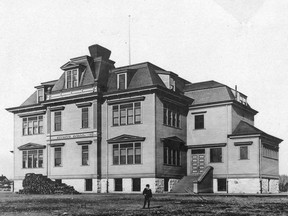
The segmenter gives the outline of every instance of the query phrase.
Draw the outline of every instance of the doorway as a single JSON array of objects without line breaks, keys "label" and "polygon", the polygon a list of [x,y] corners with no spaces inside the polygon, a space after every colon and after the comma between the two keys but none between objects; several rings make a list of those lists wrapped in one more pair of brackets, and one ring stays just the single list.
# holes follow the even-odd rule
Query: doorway
[{"label": "doorway", "polygon": [[203,172],[205,167],[205,149],[193,149],[195,150],[191,150],[191,174],[199,174]]}]

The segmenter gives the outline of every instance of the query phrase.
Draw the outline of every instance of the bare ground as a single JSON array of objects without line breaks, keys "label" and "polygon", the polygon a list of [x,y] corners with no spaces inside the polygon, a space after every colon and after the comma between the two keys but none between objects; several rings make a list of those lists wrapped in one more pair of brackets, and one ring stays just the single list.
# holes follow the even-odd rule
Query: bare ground
[{"label": "bare ground", "polygon": [[142,209],[143,201],[142,195],[138,194],[93,194],[71,195],[22,195],[11,193],[0,193],[0,215],[37,215],[41,216],[50,215],[120,215],[222,215],[266,215],[288,215],[288,196],[263,196],[259,197],[251,196],[221,196],[215,195],[211,196],[203,196],[203,200],[196,196],[164,194],[157,194],[153,196],[150,209]]}]

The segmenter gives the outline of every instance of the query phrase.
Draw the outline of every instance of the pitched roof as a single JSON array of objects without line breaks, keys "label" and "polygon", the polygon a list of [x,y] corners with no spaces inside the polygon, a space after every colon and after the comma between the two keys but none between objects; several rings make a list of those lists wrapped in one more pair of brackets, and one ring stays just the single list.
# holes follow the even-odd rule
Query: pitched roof
[{"label": "pitched roof", "polygon": [[189,84],[185,86],[185,95],[194,99],[194,101],[192,105],[206,104],[211,103],[234,100],[235,98],[230,88],[225,85],[222,84],[214,81],[209,81],[207,82],[203,82],[199,83]]},{"label": "pitched roof", "polygon": [[4,182],[9,181],[6,176],[2,176],[4,175],[0,176],[0,182]]},{"label": "pitched roof", "polygon": [[25,100],[20,106],[27,106],[37,104],[37,91],[36,91],[28,97],[29,98]]},{"label": "pitched roof", "polygon": [[192,91],[206,89],[221,87],[227,86],[225,85],[220,83],[213,80],[209,80],[211,81],[198,82],[198,83],[187,84],[185,87],[185,91]]},{"label": "pitched roof", "polygon": [[283,141],[283,140],[280,139],[269,134],[268,134],[252,125],[244,121],[240,121],[236,128],[235,129],[230,136],[234,136],[251,135],[260,135],[267,136],[271,138],[276,139],[279,143]]}]

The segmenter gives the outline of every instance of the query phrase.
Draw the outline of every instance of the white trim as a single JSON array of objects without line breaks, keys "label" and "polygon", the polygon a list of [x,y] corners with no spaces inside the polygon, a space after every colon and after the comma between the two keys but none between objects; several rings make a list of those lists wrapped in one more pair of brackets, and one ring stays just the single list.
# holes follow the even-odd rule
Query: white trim
[{"label": "white trim", "polygon": [[119,82],[119,78],[121,75],[125,75],[125,89],[127,89],[127,73],[125,72],[123,73],[118,73],[117,76],[117,88],[119,91],[120,87]]}]

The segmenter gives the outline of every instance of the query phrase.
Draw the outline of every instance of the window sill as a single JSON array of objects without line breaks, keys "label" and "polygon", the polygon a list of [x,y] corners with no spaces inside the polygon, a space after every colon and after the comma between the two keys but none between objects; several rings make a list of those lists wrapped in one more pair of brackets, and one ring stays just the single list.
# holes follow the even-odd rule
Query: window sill
[{"label": "window sill", "polygon": [[81,130],[86,129],[92,129],[89,127],[84,127],[86,128],[82,127],[80,128]]},{"label": "window sill", "polygon": [[163,123],[163,125],[171,128],[182,130],[182,129],[183,128],[174,126],[168,125]]},{"label": "window sill", "polygon": [[32,134],[22,135],[23,137],[30,136],[40,135],[44,135],[44,133],[40,133],[36,134]]},{"label": "window sill", "polygon": [[56,130],[58,131],[54,130],[52,131],[55,132],[62,132],[64,130]]},{"label": "window sill", "polygon": [[166,164],[162,164],[165,166],[178,167],[182,167],[182,165],[178,165]]},{"label": "window sill", "polygon": [[127,166],[136,165],[144,165],[141,163],[137,164],[139,163],[135,164],[112,164],[112,166],[126,166],[129,165]]},{"label": "window sill", "polygon": [[195,131],[206,130],[206,128],[200,128],[198,129],[192,129]]},{"label": "window sill", "polygon": [[251,159],[246,158],[248,159],[237,159],[240,161],[246,161]]},{"label": "window sill", "polygon": [[208,162],[211,164],[216,164],[223,163],[225,162]]},{"label": "window sill", "polygon": [[44,169],[44,167],[35,167],[33,168],[21,168],[25,170],[28,169]]},{"label": "window sill", "polygon": [[85,165],[79,165],[82,167],[89,167],[91,165],[89,164]]},{"label": "window sill", "polygon": [[59,168],[64,167],[62,165],[60,166],[54,166],[54,168]]},{"label": "window sill", "polygon": [[130,126],[141,125],[144,123],[140,122],[142,123],[132,124],[118,125],[113,125],[110,127],[117,127],[126,126]]}]

